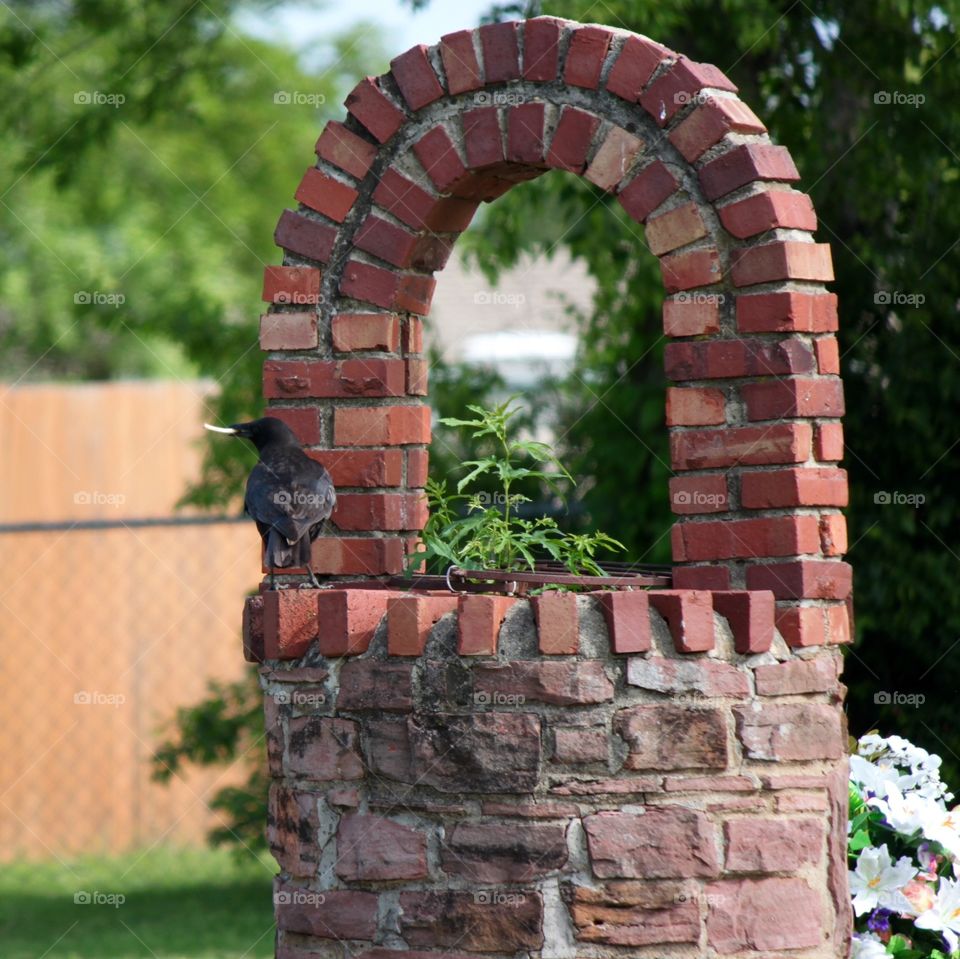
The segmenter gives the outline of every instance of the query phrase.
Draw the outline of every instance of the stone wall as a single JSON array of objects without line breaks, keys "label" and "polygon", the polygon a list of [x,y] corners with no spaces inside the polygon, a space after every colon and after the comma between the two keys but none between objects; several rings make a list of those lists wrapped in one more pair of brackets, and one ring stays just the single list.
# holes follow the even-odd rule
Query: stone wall
[{"label": "stone wall", "polygon": [[[326,637],[330,619],[300,625],[303,644],[296,659],[268,660],[262,668],[271,776],[268,840],[282,871],[275,888],[279,958],[363,956],[367,959],[423,959],[421,955],[486,954],[554,957],[754,955],[845,956],[850,917],[846,886],[846,741],[837,647],[791,651],[773,628],[773,595],[666,591],[662,593],[548,594],[534,601],[428,597],[356,589],[329,592],[353,595],[354,627],[366,618],[352,656],[325,656],[310,629]],[[713,608],[736,596],[749,597],[750,615],[723,617]],[[685,597],[687,616],[667,601]],[[256,622],[264,597],[252,602]],[[287,591],[314,599],[316,591]]]}]

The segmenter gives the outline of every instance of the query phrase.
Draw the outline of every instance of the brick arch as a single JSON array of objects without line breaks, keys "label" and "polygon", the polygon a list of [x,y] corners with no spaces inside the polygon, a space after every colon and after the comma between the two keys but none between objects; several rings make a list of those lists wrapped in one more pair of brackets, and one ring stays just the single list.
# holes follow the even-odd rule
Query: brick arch
[{"label": "brick arch", "polygon": [[286,419],[331,470],[340,493],[335,521],[341,535],[317,541],[314,562],[331,577],[396,573],[427,514],[422,499],[430,431],[426,366],[422,354],[421,319],[429,310],[435,279],[481,202],[491,202],[517,184],[557,168],[580,175],[614,196],[645,232],[648,248],[659,257],[664,286],[666,417],[674,476],[670,485],[675,588],[772,590],[777,602],[776,626],[794,647],[849,639],[850,567],[841,560],[845,547],[846,474],[841,468],[843,391],[839,377],[836,298],[823,287],[832,277],[829,247],[813,241],[816,217],[809,197],[790,186],[800,177],[786,148],[772,144],[761,121],[736,97],[736,86],[713,65],[696,63],[647,38],[608,28],[545,17],[464,30],[397,56],[385,76],[364,78],[346,99],[347,118],[328,123],[316,144],[317,164],[307,170],[295,194],[300,208],[282,212],[275,234],[285,265],[266,268],[264,299],[274,304],[260,322],[268,412]]}]

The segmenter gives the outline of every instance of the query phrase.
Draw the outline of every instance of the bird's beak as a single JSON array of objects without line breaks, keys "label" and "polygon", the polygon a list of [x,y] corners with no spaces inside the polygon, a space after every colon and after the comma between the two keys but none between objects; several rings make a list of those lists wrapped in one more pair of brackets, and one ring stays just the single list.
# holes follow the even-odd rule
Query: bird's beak
[{"label": "bird's beak", "polygon": [[239,432],[235,427],[220,427],[205,423],[204,424],[204,428],[211,431],[224,434],[235,435]]}]

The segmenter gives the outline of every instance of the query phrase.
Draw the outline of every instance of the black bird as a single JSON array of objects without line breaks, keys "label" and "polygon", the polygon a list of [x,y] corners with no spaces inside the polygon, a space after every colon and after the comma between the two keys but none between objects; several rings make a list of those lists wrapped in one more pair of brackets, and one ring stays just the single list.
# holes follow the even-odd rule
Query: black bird
[{"label": "black bird", "polygon": [[249,439],[258,450],[259,461],[248,477],[245,494],[245,512],[255,520],[263,541],[265,565],[271,570],[271,581],[274,568],[304,567],[309,571],[311,582],[316,588],[320,585],[311,567],[311,544],[318,536],[325,521],[332,513],[336,500],[332,479],[324,466],[307,456],[291,429],[279,418],[265,417],[249,422],[235,424],[225,428],[204,424],[206,429]]}]

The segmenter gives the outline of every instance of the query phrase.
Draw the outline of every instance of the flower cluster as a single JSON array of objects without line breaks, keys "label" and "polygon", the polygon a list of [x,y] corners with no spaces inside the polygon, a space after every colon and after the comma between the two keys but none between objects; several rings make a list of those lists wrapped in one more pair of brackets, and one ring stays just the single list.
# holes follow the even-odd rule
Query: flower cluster
[{"label": "flower cluster", "polygon": [[960,957],[960,807],[947,808],[953,797],[939,777],[941,759],[897,736],[884,738],[872,733],[861,738],[850,762],[850,817],[848,850],[851,865],[850,886],[856,920],[851,959],[876,959],[891,955],[904,959]]}]

